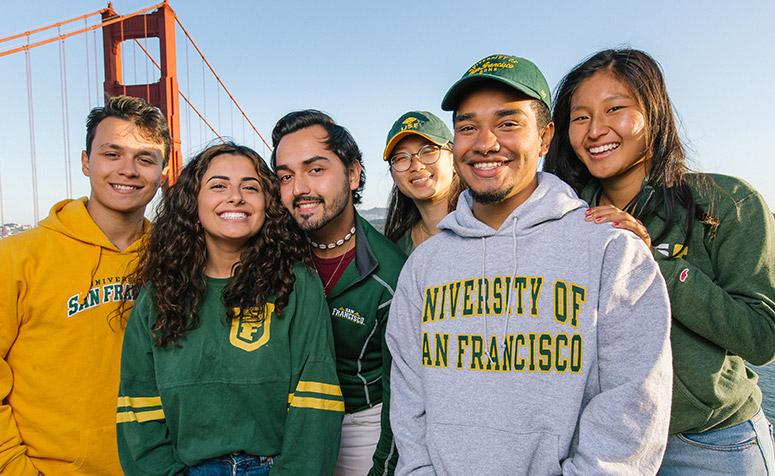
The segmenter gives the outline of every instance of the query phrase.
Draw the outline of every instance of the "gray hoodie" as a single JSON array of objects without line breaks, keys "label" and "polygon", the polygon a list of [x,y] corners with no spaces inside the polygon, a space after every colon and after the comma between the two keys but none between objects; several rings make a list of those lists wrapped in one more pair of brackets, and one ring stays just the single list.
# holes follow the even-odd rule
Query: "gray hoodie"
[{"label": "gray hoodie", "polygon": [[548,173],[538,173],[538,189],[495,230],[474,218],[469,192],[460,196],[457,209],[438,224],[442,232],[419,246],[402,269],[387,325],[387,343],[393,356],[390,419],[400,456],[395,475],[500,475],[655,474],[659,468],[667,438],[672,382],[668,296],[661,274],[646,245],[632,233],[584,221],[586,205],[566,184]]}]

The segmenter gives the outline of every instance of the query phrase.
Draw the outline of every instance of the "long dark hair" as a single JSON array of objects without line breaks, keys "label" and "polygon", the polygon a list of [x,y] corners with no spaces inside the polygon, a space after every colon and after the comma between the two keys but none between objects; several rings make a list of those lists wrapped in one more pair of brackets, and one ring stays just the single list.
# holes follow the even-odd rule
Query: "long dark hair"
[{"label": "long dark hair", "polygon": [[[666,214],[664,227],[651,242],[658,243],[667,235],[672,227],[676,204],[686,208],[688,217],[684,237],[684,245],[690,240],[693,226],[697,220],[714,227],[719,223],[704,211],[696,202],[695,196],[686,180],[689,171],[686,162],[686,155],[680,139],[671,103],[660,66],[653,58],[643,51],[626,48],[600,51],[573,68],[560,82],[555,93],[555,102],[552,118],[555,124],[555,133],[542,169],[558,176],[579,192],[593,178],[586,167],[576,155],[571,145],[569,135],[570,111],[572,96],[583,81],[600,71],[610,72],[630,87],[646,117],[646,143],[650,165],[647,174],[646,186],[627,204],[624,210],[638,218],[648,216],[661,204]],[[657,196],[650,200],[646,195],[655,192]]]},{"label": "long dark hair", "polygon": [[145,241],[138,265],[132,277],[134,292],[149,285],[154,287],[153,302],[157,312],[157,319],[152,329],[157,346],[177,345],[186,332],[197,327],[200,317],[198,313],[206,287],[205,269],[206,253],[204,231],[198,217],[197,200],[202,178],[214,158],[224,154],[234,154],[246,157],[255,165],[261,189],[265,195],[265,220],[259,232],[248,241],[239,261],[234,267],[232,279],[221,295],[229,320],[236,317],[234,309],[262,308],[270,297],[275,295],[275,313],[279,316],[288,302],[295,279],[293,271],[294,262],[306,260],[307,246],[297,225],[279,200],[279,181],[260,156],[252,149],[232,143],[225,143],[209,147],[194,157],[183,169],[178,179],[172,187],[166,190],[158,208],[155,222]]},{"label": "long dark hair", "polygon": [[[396,242],[421,219],[420,212],[413,200],[402,193],[394,183],[389,196],[384,231],[384,235],[393,242]],[[455,210],[460,193],[465,189],[456,172],[453,176],[447,199],[447,211],[450,212]]]}]

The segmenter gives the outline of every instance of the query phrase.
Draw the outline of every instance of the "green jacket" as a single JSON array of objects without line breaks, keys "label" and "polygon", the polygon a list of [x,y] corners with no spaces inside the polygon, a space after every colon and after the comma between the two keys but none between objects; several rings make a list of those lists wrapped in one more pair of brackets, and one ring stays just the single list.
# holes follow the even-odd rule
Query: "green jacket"
[{"label": "green jacket", "polygon": [[287,306],[280,317],[274,314],[271,301],[262,312],[263,321],[241,316],[228,325],[221,296],[228,279],[207,278],[207,288],[200,312],[200,325],[186,334],[179,347],[162,348],[154,346],[150,331],[157,318],[150,293],[142,290],[128,320],[122,355],[117,420],[119,454],[123,470],[128,475],[183,475],[188,467],[210,458],[237,451],[259,456],[275,456],[270,475],[309,475],[330,476],[336,464],[344,405],[336,375],[332,334],[320,281],[309,268],[297,265],[294,270],[296,281]]},{"label": "green jacket", "polygon": [[[750,419],[759,408],[762,398],[755,373],[745,366],[744,361],[760,366],[775,358],[775,224],[764,200],[750,185],[734,177],[712,174],[688,174],[687,179],[699,205],[721,222],[714,235],[702,223],[695,223],[691,239],[686,249],[680,249],[684,239],[685,209],[678,205],[672,231],[659,243],[651,243],[669,292],[673,319],[671,333],[674,373],[672,412],[670,426],[670,434],[722,429]],[[664,226],[665,213],[660,196],[650,198],[660,204],[655,214],[640,218],[654,240]],[[595,181],[582,190],[581,196],[591,204],[598,202],[600,184]]]},{"label": "green jacket", "polygon": [[392,474],[397,460],[397,454],[389,424],[389,374],[391,366],[391,358],[385,342],[385,327],[397,280],[405,259],[403,253],[392,243],[356,213],[356,232],[355,257],[345,270],[328,298],[331,314],[337,361],[337,370],[347,413],[357,412],[383,402],[381,417],[382,432],[373,458],[374,464],[368,476]]},{"label": "green jacket", "polygon": [[410,227],[395,243],[398,248],[408,257],[415,249],[412,238],[412,228]]}]

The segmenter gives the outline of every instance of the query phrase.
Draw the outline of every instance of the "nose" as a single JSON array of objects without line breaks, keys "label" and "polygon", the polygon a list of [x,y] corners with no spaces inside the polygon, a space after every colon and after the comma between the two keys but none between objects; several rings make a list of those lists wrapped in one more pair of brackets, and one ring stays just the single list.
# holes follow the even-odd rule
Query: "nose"
[{"label": "nose", "polygon": [[499,145],[497,137],[489,128],[481,128],[477,136],[473,148],[474,151],[482,155],[486,155],[490,153],[499,151]]},{"label": "nose", "polygon": [[242,190],[240,186],[236,187],[231,187],[228,199],[229,203],[233,203],[238,204],[243,202]]},{"label": "nose", "polygon": [[409,170],[410,172],[414,171],[418,171],[423,169],[425,168],[425,164],[421,161],[419,156],[419,152],[410,156],[410,166]]},{"label": "nose", "polygon": [[134,158],[129,156],[122,159],[118,173],[124,176],[132,178],[139,176],[137,168],[137,164]]},{"label": "nose", "polygon": [[608,130],[607,122],[606,122],[604,117],[598,114],[594,114],[596,115],[591,115],[589,123],[588,134],[589,138],[596,139],[605,135]]},{"label": "nose", "polygon": [[303,174],[300,174],[293,177],[293,193],[295,197],[301,196],[308,195],[310,191],[309,187],[307,182],[303,176]]}]

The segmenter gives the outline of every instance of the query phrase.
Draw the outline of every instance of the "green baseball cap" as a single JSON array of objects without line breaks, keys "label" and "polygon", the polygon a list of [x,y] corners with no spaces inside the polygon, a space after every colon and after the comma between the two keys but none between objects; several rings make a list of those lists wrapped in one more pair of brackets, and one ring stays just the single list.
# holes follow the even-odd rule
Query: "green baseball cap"
[{"label": "green baseball cap", "polygon": [[479,61],[469,68],[463,76],[448,90],[441,104],[442,109],[448,111],[454,111],[473,84],[484,79],[495,80],[510,86],[528,96],[541,101],[551,110],[550,89],[544,76],[536,65],[527,59],[509,55],[491,55]]},{"label": "green baseball cap", "polygon": [[453,141],[453,136],[446,124],[438,117],[432,113],[427,111],[411,111],[404,114],[397,119],[391,128],[387,136],[386,146],[383,155],[383,160],[387,161],[392,150],[399,141],[408,135],[413,134],[420,135],[438,146],[442,146]]}]

